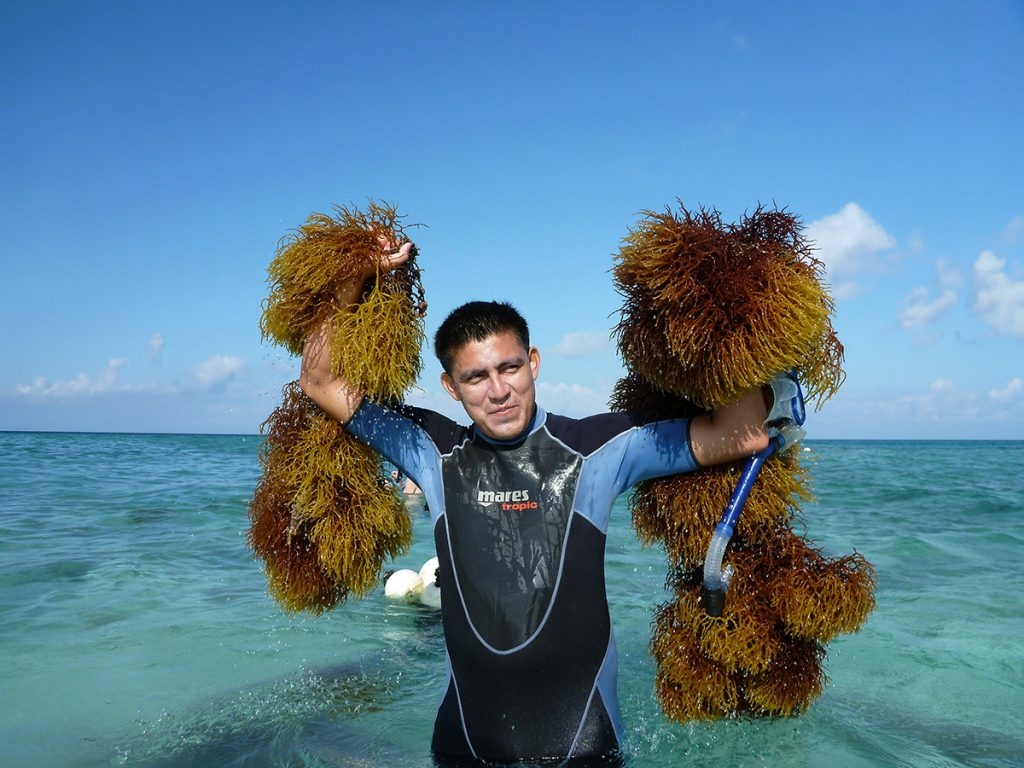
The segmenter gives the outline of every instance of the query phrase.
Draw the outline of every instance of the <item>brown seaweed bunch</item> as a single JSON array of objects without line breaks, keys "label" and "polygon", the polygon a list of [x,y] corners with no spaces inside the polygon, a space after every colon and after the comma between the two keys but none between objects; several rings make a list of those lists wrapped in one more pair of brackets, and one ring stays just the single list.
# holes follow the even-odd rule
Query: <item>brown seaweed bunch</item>
[{"label": "brown seaweed bunch", "polygon": [[651,652],[657,663],[655,693],[666,716],[681,722],[717,719],[738,711],[742,703],[740,686],[736,674],[731,674],[721,665],[713,662],[701,653],[694,634],[673,605],[664,605],[657,613],[652,634]]},{"label": "brown seaweed bunch", "polygon": [[763,559],[768,563],[766,594],[790,635],[799,638],[829,642],[840,634],[857,631],[875,607],[875,573],[870,563],[858,552],[834,559],[827,558],[797,535],[791,532],[776,537]]},{"label": "brown seaweed bunch", "polygon": [[383,562],[407,552],[412,537],[411,523],[405,507],[382,478],[378,455],[346,433],[340,425],[321,411],[293,382],[285,387],[284,400],[263,425],[267,434],[259,454],[264,473],[248,509],[251,523],[248,539],[253,552],[265,561],[270,592],[284,608],[320,613],[351,596],[362,597],[375,588]]},{"label": "brown seaweed bunch", "polygon": [[[286,609],[320,612],[351,596],[364,596],[377,584],[383,563],[406,552],[411,541],[411,523],[404,505],[383,478],[381,456],[350,436],[337,422],[327,416],[292,383],[285,388],[283,401],[263,426],[266,436],[261,452],[263,476],[251,502],[249,541],[256,555],[265,561],[270,592]],[[301,354],[307,338],[324,326],[332,369],[377,401],[398,402],[420,374],[425,302],[415,251],[402,266],[382,274],[378,265],[383,244],[400,244],[407,238],[395,208],[370,201],[366,211],[335,206],[333,215],[314,213],[297,231],[282,240],[268,269],[269,293],[261,320],[263,337],[285,346],[292,354]],[[343,306],[338,297],[342,283],[366,275],[360,300],[355,306]]]},{"label": "brown seaweed bunch", "polygon": [[685,632],[670,634],[658,627],[655,632],[658,643],[653,652],[658,661],[655,679],[655,694],[666,716],[681,722],[696,720],[712,720],[744,714],[774,717],[790,717],[804,712],[822,692],[827,680],[822,664],[825,654],[824,648],[818,642],[784,639],[775,661],[760,674],[744,676],[726,674],[722,666],[704,656]]},{"label": "brown seaweed bunch", "polygon": [[[713,719],[745,713],[768,716],[791,716],[805,711],[822,690],[826,679],[822,665],[825,653],[824,645],[816,638],[794,637],[779,621],[764,593],[765,574],[748,574],[745,583],[731,589],[723,617],[707,616],[700,603],[700,573],[690,572],[676,584],[676,599],[658,608],[650,649],[657,663],[656,694],[665,714],[676,719]],[[757,564],[757,554],[747,551],[738,566],[744,569]]]},{"label": "brown seaweed bunch", "polygon": [[335,205],[334,216],[316,212],[295,232],[283,239],[267,271],[271,292],[265,303],[260,327],[264,337],[285,346],[292,354],[301,355],[306,338],[329,322],[330,354],[335,373],[343,371],[350,382],[363,388],[372,399],[396,399],[414,384],[421,369],[419,351],[423,340],[424,294],[415,255],[398,268],[367,280],[362,299],[353,313],[338,305],[335,295],[341,282],[378,269],[382,241],[399,244],[407,238],[396,208],[369,201],[366,212]]},{"label": "brown seaweed bunch", "polygon": [[[663,543],[672,568],[690,569],[702,566],[714,529],[736,486],[746,461],[704,468],[700,471],[639,483],[629,501],[633,524],[641,542],[647,545]],[[766,461],[746,500],[734,537],[748,544],[764,543],[775,538],[779,524],[787,524],[796,514],[799,504],[813,500],[808,473],[793,451],[787,451]]]},{"label": "brown seaweed bunch", "polygon": [[[805,711],[822,690],[825,678],[822,666],[826,644],[841,633],[858,631],[874,606],[872,567],[857,553],[831,561],[796,535],[785,521],[775,524],[774,535],[751,544],[738,535],[731,540],[727,558],[735,571],[722,616],[709,616],[701,604],[702,568],[678,565],[670,579],[676,598],[660,607],[653,629],[651,651],[658,665],[657,695],[667,716],[685,713],[689,719],[707,719],[744,713],[772,716],[791,716]],[[697,696],[694,702],[679,699],[686,696]],[[636,494],[645,495],[647,487]]]},{"label": "brown seaweed bunch", "polygon": [[744,697],[751,712],[764,715],[790,717],[804,712],[823,690],[828,680],[823,668],[825,649],[821,643],[813,640],[801,640],[789,638],[783,645],[770,667],[760,674],[752,676],[745,681]]},{"label": "brown seaweed bunch", "polygon": [[[822,691],[824,645],[839,633],[857,631],[873,607],[873,571],[858,554],[829,561],[791,530],[801,502],[812,501],[808,474],[794,450],[769,457],[750,493],[724,559],[735,570],[722,616],[708,616],[701,603],[702,564],[716,524],[728,502],[745,463],[738,462],[638,484],[630,501],[634,525],[643,543],[661,542],[666,551],[675,600],[661,607],[653,628],[651,650],[657,662],[656,693],[667,716],[680,720],[716,718],[745,713],[788,716],[802,712]],[[765,383],[777,372],[796,369],[808,400],[819,407],[841,386],[843,350],[830,323],[834,306],[822,281],[822,266],[802,237],[799,219],[783,211],[760,208],[737,224],[725,224],[716,210],[689,211],[680,204],[679,211],[647,212],[623,242],[613,272],[624,303],[616,333],[628,374],[616,386],[611,405],[645,420],[692,415],[733,402],[744,391]]]},{"label": "brown seaweed bunch", "polygon": [[291,611],[307,611],[318,614],[333,607],[345,599],[348,593],[344,585],[332,580],[320,565],[318,552],[309,537],[308,525],[295,524],[291,516],[289,489],[271,476],[264,476],[257,488],[249,507],[250,527],[247,540],[255,555],[264,560],[269,592],[279,604]]},{"label": "brown seaweed bunch", "polygon": [[667,391],[710,409],[733,402],[740,393],[770,379],[775,372],[797,368],[809,400],[820,403],[836,392],[842,380],[842,348],[831,326],[832,300],[821,284],[823,266],[802,236],[799,219],[787,212],[759,207],[738,224],[725,224],[716,210],[702,209],[692,212],[679,203],[679,211],[646,212],[623,241],[613,271],[615,286],[625,299],[616,333],[620,353],[630,370]]}]

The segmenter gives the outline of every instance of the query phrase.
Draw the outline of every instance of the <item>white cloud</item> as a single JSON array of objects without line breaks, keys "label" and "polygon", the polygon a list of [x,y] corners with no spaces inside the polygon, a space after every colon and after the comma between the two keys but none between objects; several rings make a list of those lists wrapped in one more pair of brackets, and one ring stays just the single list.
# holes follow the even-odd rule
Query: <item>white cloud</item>
[{"label": "white cloud", "polygon": [[234,356],[217,355],[196,366],[192,370],[192,374],[196,382],[204,389],[211,389],[223,386],[226,382],[240,374],[245,368],[244,362],[241,358]]},{"label": "white cloud", "polygon": [[165,342],[163,334],[159,332],[155,332],[150,338],[147,344],[149,357],[156,362],[160,362]]},{"label": "white cloud", "polygon": [[32,397],[53,398],[69,397],[79,395],[91,396],[111,391],[117,388],[118,370],[128,364],[128,359],[114,358],[109,360],[104,369],[94,378],[82,373],[69,380],[50,382],[44,377],[37,377],[31,385],[22,385],[16,388],[19,394]]},{"label": "white cloud", "polygon": [[942,314],[956,303],[957,297],[956,293],[950,290],[944,290],[932,300],[926,287],[916,287],[901,301],[900,324],[907,329],[912,329],[926,327],[932,325]]},{"label": "white cloud", "polygon": [[983,421],[984,411],[976,394],[959,390],[951,380],[939,379],[932,382],[927,389],[861,401],[860,405],[865,411],[857,416],[865,423],[877,422],[899,424],[909,427],[924,424],[938,425],[950,423],[952,419],[974,423]]},{"label": "white cloud", "polygon": [[854,295],[858,291],[857,278],[864,274],[878,271],[881,253],[895,249],[896,241],[857,203],[849,202],[837,213],[828,215],[807,225],[805,232],[806,237],[816,245],[818,258],[824,263],[835,294],[839,296]]},{"label": "white cloud", "polygon": [[1005,270],[1005,260],[999,259],[990,251],[983,251],[975,262],[973,271],[974,285],[974,303],[973,308],[978,317],[1001,333],[1013,336],[1024,337],[1024,281],[1014,280]]},{"label": "white cloud", "polygon": [[939,286],[936,297],[932,297],[930,289],[924,286],[917,286],[901,300],[900,323],[903,328],[910,330],[925,328],[934,324],[945,312],[956,304],[959,297],[958,290],[963,284],[963,276],[944,259],[939,259],[936,264]]},{"label": "white cloud", "polygon": [[913,253],[923,253],[926,249],[926,243],[921,233],[915,232],[910,237],[907,243],[907,249]]},{"label": "white cloud", "polygon": [[981,439],[996,437],[1004,439],[1019,439],[1021,425],[1024,421],[1024,379],[1018,377],[1010,380],[1005,387],[997,389],[964,389],[951,379],[939,377],[924,387],[901,392],[890,392],[882,396],[855,396],[849,399],[839,397],[833,405],[844,409],[845,430],[859,436],[910,438],[915,437]]},{"label": "white cloud", "polygon": [[573,332],[565,334],[557,344],[552,347],[552,352],[567,357],[583,357],[600,352],[608,348],[610,344],[607,332],[588,332],[582,333]]},{"label": "white cloud", "polygon": [[1007,403],[1019,399],[1024,393],[1024,380],[1017,378],[1013,378],[1004,389],[991,389],[988,394],[990,400],[999,403]]},{"label": "white cloud", "polygon": [[1010,245],[1020,241],[1024,236],[1024,213],[1013,218],[1004,228],[1002,232],[1002,240]]},{"label": "white cloud", "polygon": [[537,400],[544,409],[550,412],[578,418],[607,411],[610,392],[597,390],[577,384],[563,383],[554,384],[537,381]]},{"label": "white cloud", "polygon": [[191,379],[190,383],[161,381],[134,383],[125,383],[119,380],[119,371],[130,363],[124,358],[111,358],[101,372],[94,377],[81,373],[71,379],[51,381],[41,375],[30,384],[16,386],[15,391],[19,396],[41,399],[52,399],[93,396],[111,394],[129,394],[172,395],[218,389],[245,370],[244,361],[238,357],[217,355],[190,369]]}]

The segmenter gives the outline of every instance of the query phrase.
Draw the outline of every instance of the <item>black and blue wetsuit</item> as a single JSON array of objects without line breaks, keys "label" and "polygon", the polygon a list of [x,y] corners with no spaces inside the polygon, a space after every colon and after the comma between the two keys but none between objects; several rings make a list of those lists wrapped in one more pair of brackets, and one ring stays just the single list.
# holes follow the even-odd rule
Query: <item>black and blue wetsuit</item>
[{"label": "black and blue wetsuit", "polygon": [[411,408],[392,411],[366,400],[348,424],[349,431],[405,471],[421,487],[433,521],[449,673],[448,684],[435,721],[432,748],[436,754],[508,762],[527,759],[601,756],[617,752],[624,732],[616,693],[617,661],[604,584],[604,550],[608,520],[615,498],[638,481],[695,469],[687,419],[638,424],[626,414],[605,414],[577,420],[538,411],[526,433],[514,441],[496,442],[433,411]]}]

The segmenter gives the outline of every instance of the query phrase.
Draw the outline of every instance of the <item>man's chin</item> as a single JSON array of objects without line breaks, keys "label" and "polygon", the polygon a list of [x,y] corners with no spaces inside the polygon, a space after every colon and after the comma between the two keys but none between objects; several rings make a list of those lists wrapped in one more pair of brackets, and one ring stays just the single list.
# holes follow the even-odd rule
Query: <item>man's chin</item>
[{"label": "man's chin", "polygon": [[512,422],[486,423],[480,428],[486,436],[492,439],[501,441],[513,439],[521,435],[526,430],[526,425],[516,421]]}]

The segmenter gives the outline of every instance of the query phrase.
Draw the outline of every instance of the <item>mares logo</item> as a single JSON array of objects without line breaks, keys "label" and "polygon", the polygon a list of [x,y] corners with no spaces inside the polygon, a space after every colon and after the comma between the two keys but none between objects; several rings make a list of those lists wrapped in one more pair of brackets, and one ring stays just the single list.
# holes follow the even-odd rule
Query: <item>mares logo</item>
[{"label": "mares logo", "polygon": [[499,502],[501,511],[524,511],[539,508],[538,502],[529,499],[529,490],[503,491],[487,491],[479,490],[478,495],[478,502],[482,505],[488,505]]}]

